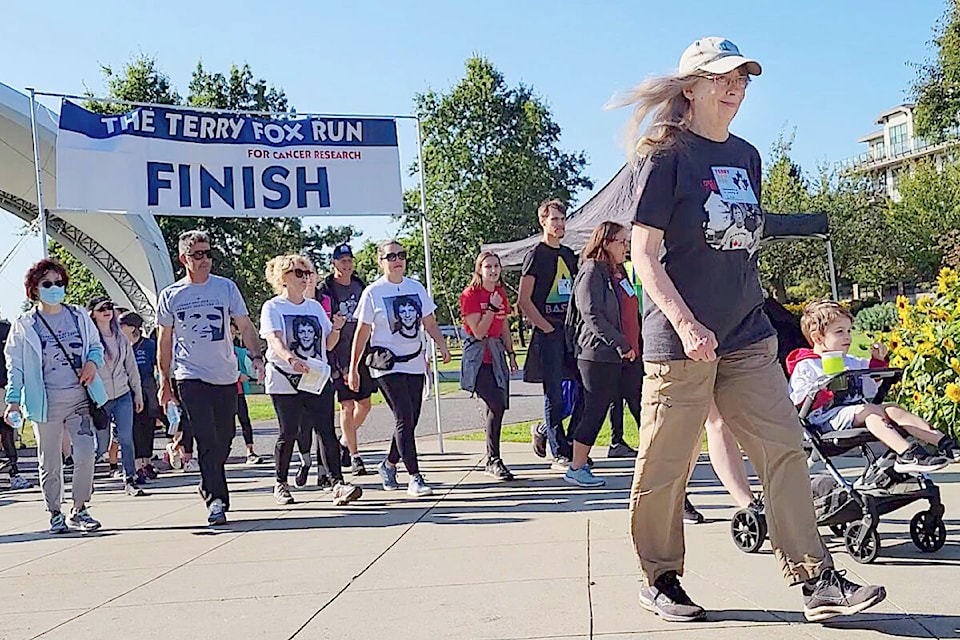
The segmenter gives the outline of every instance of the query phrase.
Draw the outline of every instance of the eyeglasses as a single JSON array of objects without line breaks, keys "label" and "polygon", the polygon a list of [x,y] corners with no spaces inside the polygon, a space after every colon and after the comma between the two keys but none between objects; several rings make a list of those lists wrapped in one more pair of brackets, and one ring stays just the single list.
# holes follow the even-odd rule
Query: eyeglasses
[{"label": "eyeglasses", "polygon": [[96,312],[112,311],[116,308],[112,302],[106,302],[96,308],[95,311]]},{"label": "eyeglasses", "polygon": [[314,275],[314,271],[298,268],[296,268],[287,273],[292,273],[298,278],[305,278]]},{"label": "eyeglasses", "polygon": [[393,252],[385,254],[380,258],[387,261],[392,262],[398,260],[406,261],[407,257],[406,251],[401,251],[397,252]]},{"label": "eyeglasses", "polygon": [[56,280],[54,281],[43,281],[39,283],[39,286],[45,289],[48,289],[54,286],[61,287],[65,286],[64,280]]},{"label": "eyeglasses", "polygon": [[608,239],[608,243],[613,244],[621,244],[624,246],[628,246],[629,242],[630,242],[629,238],[616,238],[616,237],[609,240]]},{"label": "eyeglasses", "polygon": [[213,249],[208,249],[206,250],[199,250],[186,254],[186,256],[194,259],[195,260],[200,260],[206,258],[213,259]]},{"label": "eyeglasses", "polygon": [[718,76],[703,76],[707,79],[712,80],[716,86],[725,89],[733,87],[738,89],[745,90],[751,81],[750,75],[738,75],[734,77],[730,77],[726,75],[720,75]]}]

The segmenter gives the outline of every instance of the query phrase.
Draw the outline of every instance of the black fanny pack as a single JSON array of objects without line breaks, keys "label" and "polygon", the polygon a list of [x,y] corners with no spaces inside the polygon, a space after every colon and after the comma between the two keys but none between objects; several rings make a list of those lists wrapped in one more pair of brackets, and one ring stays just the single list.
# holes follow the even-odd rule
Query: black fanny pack
[{"label": "black fanny pack", "polygon": [[392,370],[396,363],[400,363],[407,362],[419,356],[422,351],[422,344],[417,351],[408,355],[399,356],[386,347],[378,346],[369,346],[364,362],[369,368],[384,371]]},{"label": "black fanny pack", "polygon": [[273,362],[269,362],[269,365],[278,373],[287,379],[293,389],[296,391],[302,378],[302,374],[289,373],[283,370]]}]

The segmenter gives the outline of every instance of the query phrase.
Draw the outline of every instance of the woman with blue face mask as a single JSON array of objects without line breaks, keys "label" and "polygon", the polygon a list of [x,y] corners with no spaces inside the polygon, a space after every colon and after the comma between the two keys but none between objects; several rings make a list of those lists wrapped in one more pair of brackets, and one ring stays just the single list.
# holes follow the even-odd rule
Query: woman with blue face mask
[{"label": "woman with blue face mask", "polygon": [[[33,265],[26,274],[24,283],[26,296],[37,305],[13,322],[5,351],[9,379],[4,420],[13,427],[31,420],[37,440],[40,484],[50,517],[50,534],[61,534],[73,529],[86,532],[98,530],[101,524],[89,514],[86,505],[92,493],[94,469],[95,441],[94,427],[90,414],[90,402],[101,406],[108,400],[105,387],[97,372],[104,364],[104,353],[98,330],[89,316],[80,309],[63,303],[69,278],[65,269],[56,261],[45,259]],[[63,483],[61,445],[65,431],[72,442],[74,465],[72,487],[72,508],[67,518],[61,511],[61,500]]]}]

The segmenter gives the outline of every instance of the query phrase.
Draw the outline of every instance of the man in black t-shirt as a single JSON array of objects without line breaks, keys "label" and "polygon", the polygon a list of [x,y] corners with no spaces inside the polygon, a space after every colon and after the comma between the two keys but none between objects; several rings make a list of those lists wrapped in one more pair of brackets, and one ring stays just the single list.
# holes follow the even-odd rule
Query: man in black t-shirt
[{"label": "man in black t-shirt", "polygon": [[350,467],[353,474],[358,476],[367,474],[358,450],[357,431],[370,411],[372,394],[376,391],[377,386],[362,358],[359,366],[360,378],[360,388],[356,393],[347,387],[345,375],[349,366],[353,339],[357,326],[354,314],[361,294],[366,285],[354,270],[354,258],[349,244],[340,244],[333,250],[333,272],[325,278],[318,288],[318,301],[323,294],[331,299],[331,314],[341,314],[346,320],[341,332],[339,341],[331,352],[331,363],[334,370],[334,383],[340,405],[341,445],[341,467]]},{"label": "man in black t-shirt", "polygon": [[[543,231],[542,241],[528,253],[524,260],[519,288],[518,303],[522,311],[534,326],[534,330],[524,369],[524,380],[530,382],[543,381],[545,422],[542,428],[532,428],[534,451],[541,457],[545,457],[546,443],[549,443],[554,467],[565,471],[572,455],[572,445],[563,429],[563,398],[562,385],[566,350],[563,326],[577,268],[576,256],[570,248],[560,244],[565,233],[566,207],[560,200],[547,200],[538,207],[538,218]],[[575,422],[578,416],[575,410],[571,423]]]}]

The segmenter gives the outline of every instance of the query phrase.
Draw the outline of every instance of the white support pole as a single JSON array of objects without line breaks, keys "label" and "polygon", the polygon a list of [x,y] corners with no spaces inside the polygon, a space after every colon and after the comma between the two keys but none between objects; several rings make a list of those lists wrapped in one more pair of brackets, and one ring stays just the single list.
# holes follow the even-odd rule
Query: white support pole
[{"label": "white support pole", "polygon": [[839,301],[834,259],[832,248],[832,244],[829,237],[826,242],[828,265],[832,297],[835,302]]},{"label": "white support pole", "polygon": [[[426,266],[427,290],[430,297],[434,296],[428,222],[426,214],[426,197],[425,184],[426,176],[424,166],[423,147],[422,140],[421,123],[419,115],[416,120],[417,126],[418,158],[419,162],[421,209],[421,222],[423,237],[425,266]],[[433,374],[435,407],[439,448],[440,454],[444,453],[444,447],[439,388],[440,381],[437,345],[431,341],[431,354]]]},{"label": "white support pole", "polygon": [[39,148],[38,132],[36,124],[36,100],[34,88],[28,88],[30,95],[31,117],[31,128],[36,176],[36,184],[38,215],[37,222],[40,230],[42,246],[42,254],[44,258],[48,257],[47,220],[47,214],[43,205],[42,186],[42,170],[40,161]]}]

